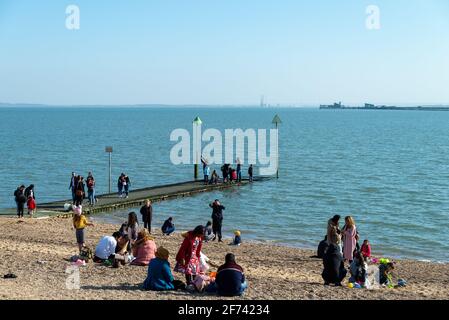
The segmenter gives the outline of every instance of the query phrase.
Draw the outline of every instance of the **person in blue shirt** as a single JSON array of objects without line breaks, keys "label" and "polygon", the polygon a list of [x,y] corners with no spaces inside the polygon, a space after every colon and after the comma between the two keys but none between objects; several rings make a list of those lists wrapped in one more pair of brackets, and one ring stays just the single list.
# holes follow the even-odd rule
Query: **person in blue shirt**
[{"label": "person in blue shirt", "polygon": [[178,280],[174,280],[168,260],[169,254],[168,250],[161,246],[157,250],[155,255],[156,257],[150,261],[148,268],[148,272],[147,277],[144,282],[142,287],[146,290],[161,291],[185,289],[185,284]]}]

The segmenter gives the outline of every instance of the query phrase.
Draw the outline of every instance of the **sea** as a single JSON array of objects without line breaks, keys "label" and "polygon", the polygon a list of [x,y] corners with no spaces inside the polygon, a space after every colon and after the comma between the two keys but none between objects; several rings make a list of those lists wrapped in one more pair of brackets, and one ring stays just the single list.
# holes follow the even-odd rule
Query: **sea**
[{"label": "sea", "polygon": [[[328,219],[336,214],[354,217],[361,240],[368,239],[377,256],[444,262],[449,262],[449,243],[446,239],[449,226],[449,112],[372,110],[323,110],[308,108],[206,107],[202,106],[170,107],[166,106],[136,107],[43,107],[15,106],[0,108],[0,210],[4,213],[15,206],[13,192],[19,184],[34,184],[37,203],[70,198],[69,183],[72,171],[85,176],[92,170],[97,182],[97,193],[108,192],[109,156],[104,147],[112,145],[112,184],[115,191],[117,177],[123,172],[131,178],[131,189],[193,180],[193,164],[172,164],[170,153],[176,142],[169,139],[174,129],[185,129],[192,133],[192,121],[197,116],[201,118],[203,131],[210,128],[224,133],[224,129],[271,129],[273,117],[277,114],[283,122],[279,124],[279,177],[240,187],[155,203],[153,227],[158,227],[171,215],[178,231],[189,230],[210,220],[211,210],[207,204],[218,198],[225,207],[223,229],[225,237],[231,238],[234,230],[241,230],[242,239],[310,249],[315,249],[325,234]],[[128,213],[139,208],[133,208],[92,216],[94,221],[120,224],[125,221]],[[243,173],[247,171],[247,162],[244,158]],[[213,164],[212,169],[220,169],[221,164]],[[256,163],[256,176],[262,164]]]}]

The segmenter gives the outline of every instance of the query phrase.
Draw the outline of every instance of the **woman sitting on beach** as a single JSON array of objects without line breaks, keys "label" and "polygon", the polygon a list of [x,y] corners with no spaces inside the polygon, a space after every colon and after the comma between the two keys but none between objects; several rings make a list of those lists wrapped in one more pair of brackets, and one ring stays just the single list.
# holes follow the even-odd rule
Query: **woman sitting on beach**
[{"label": "woman sitting on beach", "polygon": [[154,239],[149,233],[148,229],[143,229],[138,233],[138,237],[132,248],[132,253],[135,258],[131,264],[132,265],[143,266],[147,266],[151,260],[155,258],[155,254],[157,249]]},{"label": "woman sitting on beach", "polygon": [[322,273],[322,277],[325,282],[325,285],[328,285],[332,283],[336,286],[341,286],[341,282],[345,277],[347,272],[344,266],[343,258],[341,254],[338,246],[334,244],[330,244],[323,258],[323,262],[324,268]]},{"label": "woman sitting on beach", "polygon": [[342,230],[343,237],[344,259],[348,261],[351,263],[353,259],[353,253],[356,248],[357,240],[356,241],[357,232],[354,220],[351,216],[347,216],[346,218],[345,216],[345,225]]},{"label": "woman sitting on beach", "polygon": [[192,284],[195,276],[200,273],[200,261],[202,245],[204,234],[204,226],[198,226],[192,231],[190,231],[185,234],[185,238],[180,248],[176,257],[177,264],[174,270],[184,273],[186,278],[187,285]]},{"label": "woman sitting on beach", "polygon": [[145,290],[152,290],[159,291],[185,289],[185,284],[178,280],[174,280],[168,260],[169,256],[169,251],[161,246],[157,250],[155,254],[155,258],[151,260],[149,264],[147,277],[144,282],[143,286]]},{"label": "woman sitting on beach", "polygon": [[211,241],[214,237],[212,226],[212,221],[208,221],[206,224],[204,231],[204,241],[206,242]]}]

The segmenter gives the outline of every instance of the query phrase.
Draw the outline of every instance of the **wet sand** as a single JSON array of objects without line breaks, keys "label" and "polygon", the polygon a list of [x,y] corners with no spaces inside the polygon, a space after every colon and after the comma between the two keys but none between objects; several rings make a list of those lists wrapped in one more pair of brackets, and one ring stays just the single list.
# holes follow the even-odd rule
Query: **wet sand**
[{"label": "wet sand", "polygon": [[[39,219],[0,217],[0,299],[69,299],[76,300],[109,299],[150,299],[230,299],[215,296],[182,292],[154,292],[141,290],[141,285],[146,276],[147,267],[126,266],[116,269],[92,263],[80,268],[80,290],[70,290],[66,288],[68,258],[77,253],[75,235],[70,219],[55,218]],[[358,299],[449,299],[449,264],[442,264],[404,260],[397,260],[394,277],[407,279],[408,284],[406,288],[369,290],[346,288],[347,277],[340,288],[324,286],[321,276],[322,264],[320,259],[310,258],[315,252],[294,248],[246,242],[240,247],[229,246],[225,243],[210,242],[204,244],[203,251],[215,264],[222,264],[226,253],[231,252],[235,254],[239,264],[244,268],[249,287],[244,296],[236,299],[331,299],[335,300]],[[97,224],[86,229],[86,244],[93,248],[102,236],[111,234],[120,226],[105,224]],[[169,260],[173,269],[175,256],[183,238],[177,233],[169,237],[162,236],[159,230],[154,230],[156,244],[165,246],[171,253]],[[17,279],[3,279],[3,275],[10,272],[17,274]],[[175,278],[184,280],[183,275],[174,272]]]}]

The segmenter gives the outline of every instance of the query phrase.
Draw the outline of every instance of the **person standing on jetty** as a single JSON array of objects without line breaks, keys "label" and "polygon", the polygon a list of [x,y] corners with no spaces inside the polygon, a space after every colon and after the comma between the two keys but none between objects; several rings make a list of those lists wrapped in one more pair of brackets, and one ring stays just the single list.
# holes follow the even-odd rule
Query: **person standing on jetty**
[{"label": "person standing on jetty", "polygon": [[96,201],[95,192],[95,180],[92,174],[92,172],[89,172],[86,181],[87,186],[88,190],[88,195],[89,203],[92,207],[94,205]]},{"label": "person standing on jetty", "polygon": [[252,183],[253,181],[253,166],[251,163],[248,169],[249,182]]},{"label": "person standing on jetty", "polygon": [[357,242],[356,238],[357,234],[357,231],[354,220],[351,216],[347,216],[346,218],[345,216],[345,224],[342,230],[344,245],[343,243],[344,253],[344,259],[351,263],[353,259],[353,253],[356,248],[356,244]]},{"label": "person standing on jetty", "polygon": [[85,195],[85,188],[84,179],[82,176],[78,176],[77,178],[77,182],[75,194],[75,205],[80,206],[78,205],[82,205]]},{"label": "person standing on jetty", "polygon": [[123,189],[124,175],[123,173],[119,176],[117,184],[118,190],[118,196],[121,198],[123,195]]},{"label": "person standing on jetty", "polygon": [[125,196],[125,198],[128,198],[129,196],[130,180],[128,176],[129,175],[124,175],[123,182],[124,180],[123,185]]},{"label": "person standing on jetty", "polygon": [[152,205],[151,201],[149,199],[145,201],[145,205],[141,207],[140,212],[142,216],[142,220],[144,224],[144,228],[148,229],[148,230],[151,235],[151,225],[153,212]]},{"label": "person standing on jetty", "polygon": [[72,174],[69,186],[69,190],[71,190],[72,194],[72,204],[74,205],[76,200],[75,199],[76,195],[77,177],[75,173],[76,172],[72,172]]},{"label": "person standing on jetty", "polygon": [[206,164],[203,170],[204,180],[204,184],[207,185],[209,184],[210,168],[207,164]]},{"label": "person standing on jetty", "polygon": [[223,242],[222,239],[222,232],[223,210],[225,210],[225,207],[220,203],[218,199],[217,199],[212,203],[208,205],[213,209],[212,214],[212,227],[214,235],[214,236],[211,241],[215,241],[215,240],[218,235],[218,242]]},{"label": "person standing on jetty", "polygon": [[241,182],[242,178],[241,168],[241,164],[240,159],[237,159],[236,163],[237,163],[236,171],[237,175],[237,181],[240,182]]},{"label": "person standing on jetty", "polygon": [[27,199],[24,193],[25,187],[26,186],[22,185],[16,189],[14,193],[16,205],[17,205],[17,212],[18,218],[23,218],[25,202],[26,204],[27,200]]},{"label": "person standing on jetty", "polygon": [[223,183],[226,183],[228,180],[228,170],[229,166],[228,164],[224,164],[221,168],[223,180]]}]

